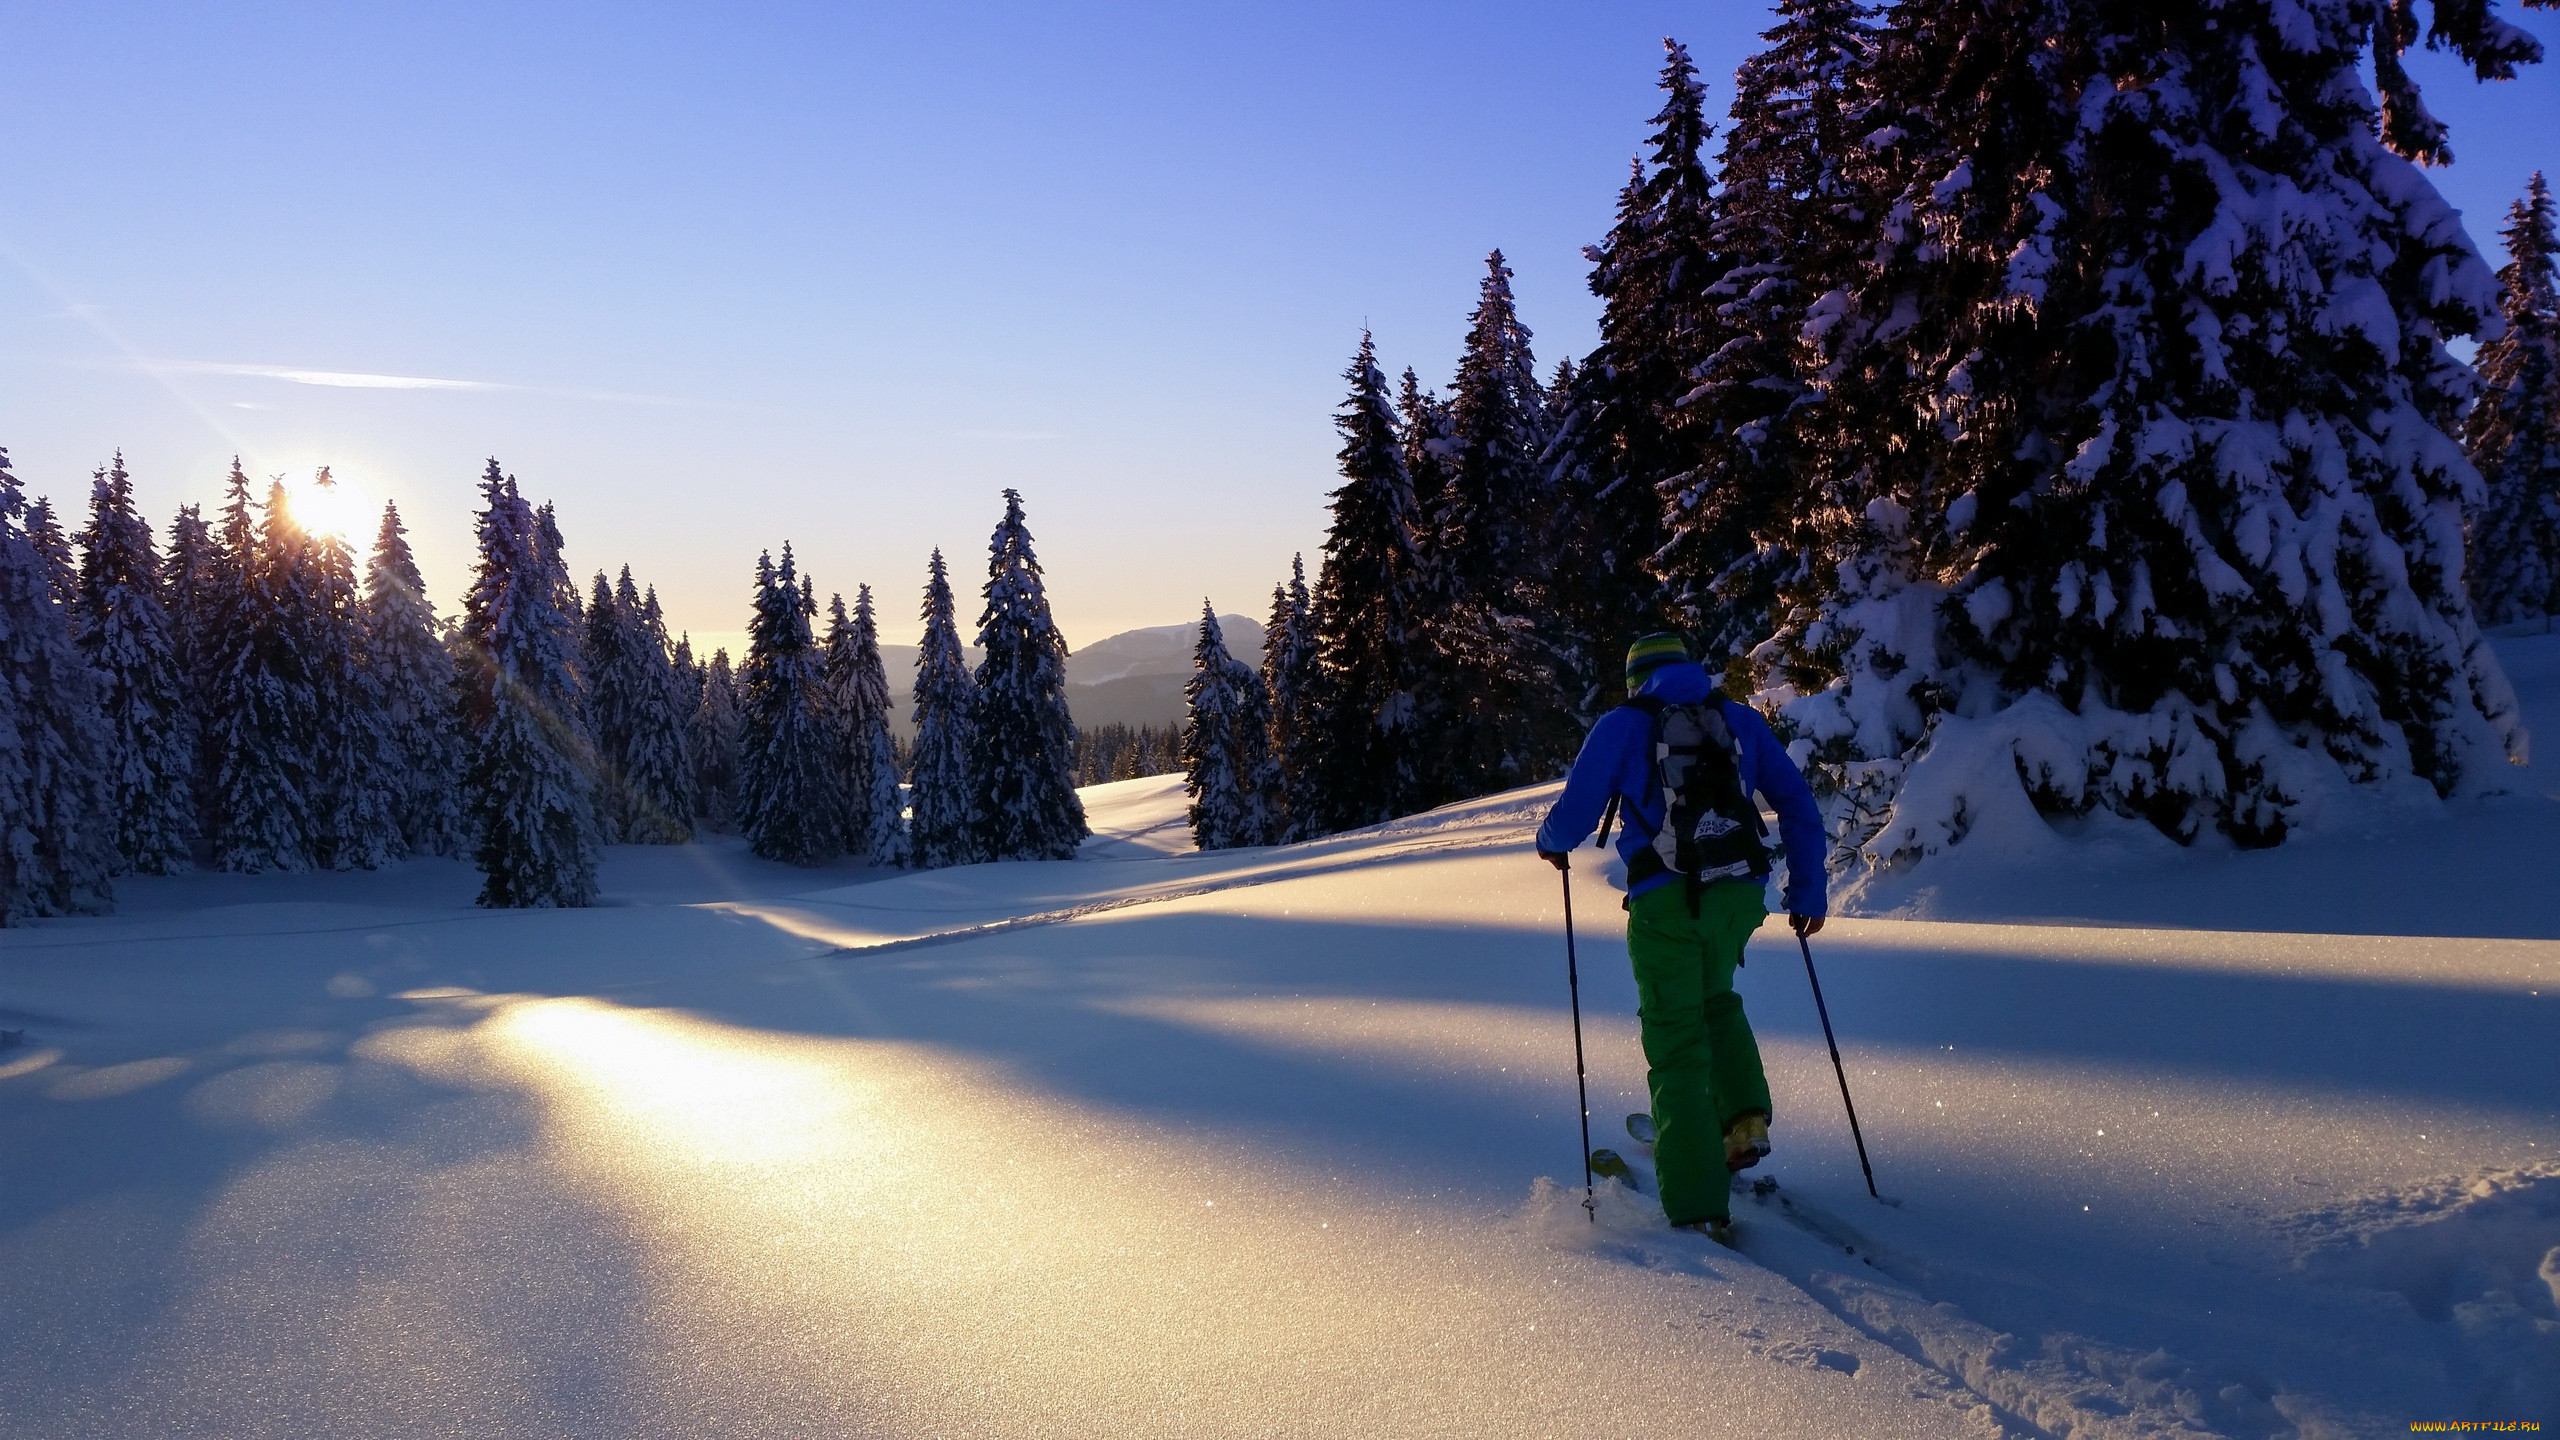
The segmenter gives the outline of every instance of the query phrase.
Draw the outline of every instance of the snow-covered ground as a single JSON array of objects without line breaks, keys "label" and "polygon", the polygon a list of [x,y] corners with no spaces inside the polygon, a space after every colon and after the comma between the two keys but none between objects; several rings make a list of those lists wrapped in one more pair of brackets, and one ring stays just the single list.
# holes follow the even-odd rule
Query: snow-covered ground
[{"label": "snow-covered ground", "polygon": [[[0,934],[0,1085],[0,1435],[2303,1435],[2406,1433],[2409,1421],[2560,1419],[2560,801],[2528,775],[2526,791],[2400,829],[2209,861],[2113,836],[2026,871],[1923,869],[1873,905],[1936,918],[1840,919],[1814,943],[1887,1206],[1866,1199],[1800,962],[1773,923],[1741,977],[1778,1094],[1777,1198],[1739,1201],[1743,1254],[1667,1229],[1645,1199],[1605,1189],[1596,1225],[1582,1211],[1557,878],[1526,853],[1547,790],[1522,791],[1313,845],[1202,856],[1185,851],[1176,778],[1088,790],[1098,835],[1082,861],[899,875],[770,867],[730,844],[610,852],[606,906],[587,912],[479,913],[463,866],[419,863],[376,875],[129,880],[124,914]],[[1596,1141],[1644,1103],[1631,986],[1602,856],[1584,849],[1575,878]],[[2553,651],[2503,641],[2538,730],[2560,737]],[[1807,1207],[1833,1239],[1791,1223],[1776,1199]]]}]

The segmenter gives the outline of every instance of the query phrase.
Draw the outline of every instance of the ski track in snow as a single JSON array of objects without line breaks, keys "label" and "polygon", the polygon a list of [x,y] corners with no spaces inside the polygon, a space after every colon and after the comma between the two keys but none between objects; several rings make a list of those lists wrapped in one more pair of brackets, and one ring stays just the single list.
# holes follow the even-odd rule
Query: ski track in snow
[{"label": "ski track in snow", "polygon": [[[2560,1419],[2560,943],[2425,939],[1840,920],[1816,944],[1888,1208],[1866,1199],[1793,947],[1774,925],[1742,976],[1779,1101],[1776,1197],[1737,1199],[1741,1254],[1666,1227],[1650,1201],[1610,1183],[1587,1221],[1575,1168],[1555,886],[1525,845],[1550,792],[1525,791],[1298,848],[1167,855],[1179,779],[1102,786],[1087,860],[891,876],[805,893],[709,852],[733,899],[635,887],[601,911],[474,914],[443,893],[306,905],[164,907],[0,936],[0,1019],[31,1034],[0,1058],[0,1247],[0,1431],[36,1434],[1667,1434],[2139,1436],[2402,1434],[2412,1418]],[[1595,1143],[1646,1102],[1622,942],[1600,854],[1576,857]]]}]

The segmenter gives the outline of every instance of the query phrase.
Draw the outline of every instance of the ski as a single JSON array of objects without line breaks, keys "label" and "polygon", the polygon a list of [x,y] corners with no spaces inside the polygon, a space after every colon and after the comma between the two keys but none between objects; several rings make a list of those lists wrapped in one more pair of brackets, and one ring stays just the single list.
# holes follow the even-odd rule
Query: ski
[{"label": "ski", "polygon": [[[1878,1245],[1854,1225],[1792,1194],[1782,1193],[1778,1178],[1766,1175],[1747,1180],[1737,1172],[1732,1177],[1733,1191],[1836,1249],[1881,1270]],[[1656,1137],[1650,1113],[1638,1112],[1627,1115],[1624,1125],[1631,1141],[1644,1153],[1650,1154]],[[1710,1235],[1730,1248],[1740,1248],[1729,1225],[1721,1235]],[[1595,1151],[1595,1171],[1601,1154],[1623,1168],[1627,1163],[1613,1151]],[[1640,1179],[1629,1175],[1627,1184],[1642,1191]]]},{"label": "ski", "polygon": [[1856,1227],[1825,1210],[1793,1196],[1780,1193],[1779,1181],[1773,1176],[1764,1176],[1744,1184],[1737,1174],[1735,1191],[1747,1194],[1756,1205],[1775,1210],[1778,1215],[1806,1233],[1877,1269],[1885,1268],[1878,1262],[1880,1247]]},{"label": "ski", "polygon": [[1590,1171],[1596,1176],[1617,1178],[1632,1190],[1643,1193],[1645,1187],[1637,1174],[1624,1158],[1612,1149],[1600,1148],[1592,1151],[1589,1157]]}]

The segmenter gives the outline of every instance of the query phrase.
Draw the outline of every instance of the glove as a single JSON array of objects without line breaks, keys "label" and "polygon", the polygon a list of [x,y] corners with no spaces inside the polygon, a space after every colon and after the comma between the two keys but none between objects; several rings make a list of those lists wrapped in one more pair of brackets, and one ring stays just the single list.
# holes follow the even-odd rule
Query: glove
[{"label": "glove", "polygon": [[1560,872],[1568,870],[1569,866],[1568,854],[1541,849],[1537,851],[1539,858],[1551,864]]}]

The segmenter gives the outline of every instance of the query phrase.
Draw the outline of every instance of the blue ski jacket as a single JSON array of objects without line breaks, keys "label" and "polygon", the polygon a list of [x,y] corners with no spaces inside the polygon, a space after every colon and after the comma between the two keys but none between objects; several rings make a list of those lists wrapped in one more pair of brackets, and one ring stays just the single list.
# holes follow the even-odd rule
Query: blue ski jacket
[{"label": "blue ski jacket", "polygon": [[[1537,833],[1536,846],[1543,852],[1566,853],[1592,834],[1612,794],[1620,797],[1623,826],[1615,845],[1623,860],[1648,846],[1664,820],[1662,791],[1653,767],[1651,716],[1623,706],[1600,718],[1582,747],[1560,796]],[[1823,824],[1810,788],[1765,721],[1752,707],[1727,699],[1720,712],[1740,745],[1743,782],[1775,808],[1788,865],[1783,904],[1790,914],[1817,918],[1827,913],[1824,863],[1828,847]],[[1715,686],[1701,665],[1689,662],[1663,666],[1648,677],[1637,693],[1677,705],[1702,702]],[[1631,888],[1630,894],[1645,893],[1680,877],[1660,873]]]}]

